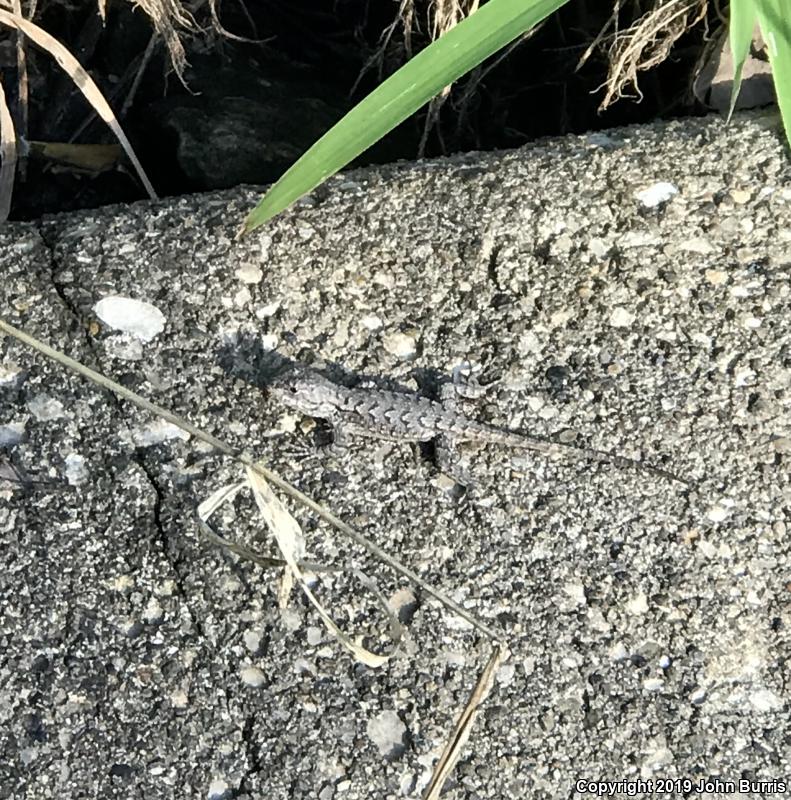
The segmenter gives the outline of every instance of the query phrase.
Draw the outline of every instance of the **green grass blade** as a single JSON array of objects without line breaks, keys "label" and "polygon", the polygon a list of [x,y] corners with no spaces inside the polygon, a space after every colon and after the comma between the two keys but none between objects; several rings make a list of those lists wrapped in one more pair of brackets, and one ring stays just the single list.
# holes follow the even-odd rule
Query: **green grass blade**
[{"label": "green grass blade", "polygon": [[730,6],[729,33],[729,39],[734,65],[734,71],[730,105],[727,119],[730,120],[733,113],[740,89],[743,66],[750,49],[756,17],[755,0],[731,0]]},{"label": "green grass blade", "polygon": [[791,147],[791,17],[788,0],[758,0],[756,5],[760,27],[768,49],[775,90],[788,143]]},{"label": "green grass blade", "polygon": [[447,85],[453,82],[563,5],[568,0],[490,0],[485,5],[422,51],[367,96],[311,147],[271,188],[245,221],[243,232],[249,232],[270,219],[339,170],[435,96]]}]

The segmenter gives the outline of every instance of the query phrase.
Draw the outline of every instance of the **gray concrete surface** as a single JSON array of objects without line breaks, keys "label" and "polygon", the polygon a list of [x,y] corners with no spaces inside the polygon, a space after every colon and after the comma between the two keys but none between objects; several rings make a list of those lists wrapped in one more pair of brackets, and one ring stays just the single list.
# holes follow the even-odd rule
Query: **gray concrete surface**
[{"label": "gray concrete surface", "polygon": [[[752,114],[727,127],[715,117],[540,142],[507,154],[475,155],[341,175],[266,228],[236,244],[232,234],[257,195],[251,189],[108,209],[7,226],[0,231],[0,309],[4,318],[258,456],[506,635],[514,654],[503,668],[445,796],[452,799],[590,797],[576,781],[645,781],[635,796],[656,796],[660,780],[682,780],[665,797],[734,797],[727,784],[697,788],[700,781],[789,781],[789,474],[791,379],[791,172],[776,119]],[[0,381],[0,543],[0,798],[417,798],[488,651],[485,640],[419,591],[401,655],[379,671],[357,665],[329,639],[314,611],[297,592],[284,613],[277,608],[277,576],[224,554],[201,540],[194,521],[196,503],[238,475],[237,466],[4,337]],[[272,362],[271,351],[329,369],[427,388],[467,360],[490,391],[470,409],[478,418],[541,435],[559,435],[673,468],[695,482],[689,490],[640,472],[586,462],[485,449],[468,455],[481,485],[459,504],[442,475],[406,447],[360,442],[342,456],[314,452],[311,425],[273,406],[259,387]],[[362,564],[389,596],[404,597],[404,582],[302,511],[312,556]],[[146,343],[99,320],[96,302],[118,294],[158,307],[164,328]],[[339,576],[316,588],[344,625],[373,634],[384,627],[357,588]],[[251,538],[244,499],[222,527]],[[781,797],[771,782],[741,796]],[[663,181],[678,192],[651,208]]]}]

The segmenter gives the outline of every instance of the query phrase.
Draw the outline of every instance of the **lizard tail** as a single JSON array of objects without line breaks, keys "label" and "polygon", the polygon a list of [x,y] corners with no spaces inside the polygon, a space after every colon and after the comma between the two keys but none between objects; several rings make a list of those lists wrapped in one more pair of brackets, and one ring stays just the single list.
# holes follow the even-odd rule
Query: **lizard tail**
[{"label": "lizard tail", "polygon": [[611,464],[618,467],[638,470],[650,473],[669,481],[679,483],[687,486],[692,485],[690,481],[673,472],[647,463],[609,452],[556,441],[538,439],[520,434],[508,433],[502,443],[516,448],[533,450],[544,453],[550,453],[554,450],[592,459],[599,463]]}]

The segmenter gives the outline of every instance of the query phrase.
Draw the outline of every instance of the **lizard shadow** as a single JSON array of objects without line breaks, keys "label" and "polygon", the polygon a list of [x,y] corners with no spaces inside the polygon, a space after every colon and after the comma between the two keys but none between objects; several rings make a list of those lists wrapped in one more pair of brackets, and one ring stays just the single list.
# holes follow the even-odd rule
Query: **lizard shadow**
[{"label": "lizard shadow", "polygon": [[[296,359],[289,358],[274,350],[265,348],[258,336],[239,332],[238,336],[221,347],[217,355],[217,363],[229,377],[240,380],[267,392],[272,381],[282,374],[296,367],[307,368],[335,383],[348,387],[369,386],[410,396],[415,396],[415,390],[392,378],[355,372],[334,361],[327,361],[316,356],[314,352],[307,348],[300,352]],[[411,371],[408,376],[415,380],[420,395],[433,399],[439,399],[442,386],[450,383],[451,379],[440,370],[431,368],[418,368]]]}]

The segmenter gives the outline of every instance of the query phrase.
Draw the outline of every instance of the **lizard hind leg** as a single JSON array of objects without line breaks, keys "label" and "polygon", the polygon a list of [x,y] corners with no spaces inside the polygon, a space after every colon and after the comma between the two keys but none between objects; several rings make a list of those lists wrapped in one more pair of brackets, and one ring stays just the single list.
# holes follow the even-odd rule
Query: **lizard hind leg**
[{"label": "lizard hind leg", "polygon": [[438,469],[444,474],[450,477],[458,484],[468,490],[474,487],[475,482],[469,468],[469,461],[462,456],[453,438],[446,435],[438,435],[435,441],[435,457]]},{"label": "lizard hind leg", "polygon": [[350,441],[350,435],[349,431],[340,425],[336,424],[332,428],[331,436],[321,444],[321,448],[328,454],[337,458],[341,457],[348,452]]}]

